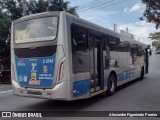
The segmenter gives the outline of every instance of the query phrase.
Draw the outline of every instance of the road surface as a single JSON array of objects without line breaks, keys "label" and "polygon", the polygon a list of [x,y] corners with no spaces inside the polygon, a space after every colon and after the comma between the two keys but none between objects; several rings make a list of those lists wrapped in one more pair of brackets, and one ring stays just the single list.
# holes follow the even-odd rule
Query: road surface
[{"label": "road surface", "polygon": [[[159,54],[155,54],[150,57],[150,59],[149,74],[145,76],[144,80],[141,81],[137,80],[134,81],[119,87],[116,93],[112,96],[96,96],[92,98],[84,100],[73,101],[69,102],[63,101],[57,101],[41,99],[31,98],[19,97],[12,95],[12,91],[0,92],[0,111],[53,111],[65,111],[63,110],[72,111],[160,111],[160,63],[159,65],[160,60],[160,56]],[[104,118],[100,117],[102,118],[91,118],[97,120],[97,119],[112,120],[119,120],[130,119],[134,120],[136,119],[151,120],[151,118],[121,118],[123,117],[115,118]],[[90,118],[79,117],[75,118],[69,117],[71,118],[65,118],[61,117],[63,118],[46,118],[49,119],[61,119],[59,120],[69,119],[67,120],[76,119],[80,120],[82,119],[86,120]],[[160,119],[160,118],[153,118],[156,120]],[[44,119],[42,118],[37,118],[40,119]],[[5,119],[7,118],[2,118]]]}]

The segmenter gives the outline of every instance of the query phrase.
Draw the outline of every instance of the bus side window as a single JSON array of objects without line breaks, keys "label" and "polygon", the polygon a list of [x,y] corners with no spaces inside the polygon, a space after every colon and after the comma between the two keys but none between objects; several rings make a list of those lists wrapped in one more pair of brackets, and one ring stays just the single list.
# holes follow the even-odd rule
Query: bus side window
[{"label": "bus side window", "polygon": [[132,58],[132,64],[134,64],[137,58],[137,46],[138,48],[137,44],[132,43],[131,46],[130,55]]},{"label": "bus side window", "polygon": [[81,27],[80,27],[73,25],[72,28],[72,49],[73,53],[75,51],[81,51],[79,50],[84,51],[87,49],[87,30]]},{"label": "bus side window", "polygon": [[120,52],[130,52],[130,43],[127,41],[119,41],[119,44],[117,46],[117,51]]},{"label": "bus side window", "polygon": [[88,37],[87,30],[84,28],[76,25],[72,25],[71,30],[72,34],[71,32],[72,40],[71,39],[72,43],[72,57],[73,73],[75,73],[88,72],[89,70],[89,50],[88,50],[89,48],[87,46]]},{"label": "bus side window", "polygon": [[117,51],[117,45],[116,38],[110,37],[112,36],[107,36],[107,38],[109,45],[110,51]]},{"label": "bus side window", "polygon": [[109,64],[110,58],[110,54],[109,41],[108,42],[107,37],[104,42],[104,50],[106,51],[105,60],[104,64],[105,62],[104,67],[105,69],[109,69]]},{"label": "bus side window", "polygon": [[120,40],[116,38],[111,36],[107,36],[107,39],[109,43],[110,52],[111,54],[110,53],[111,58],[110,56],[110,61],[109,66],[112,67],[119,67],[118,59],[117,52],[118,45],[120,41]]},{"label": "bus side window", "polygon": [[137,56],[142,57],[143,55],[143,51],[142,46],[138,46],[137,50],[138,48],[137,52]]}]

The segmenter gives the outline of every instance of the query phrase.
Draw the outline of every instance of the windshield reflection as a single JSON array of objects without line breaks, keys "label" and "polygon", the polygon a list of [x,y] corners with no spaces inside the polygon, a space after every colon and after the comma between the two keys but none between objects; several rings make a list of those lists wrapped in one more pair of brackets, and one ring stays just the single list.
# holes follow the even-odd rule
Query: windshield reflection
[{"label": "windshield reflection", "polygon": [[44,17],[46,18],[41,18],[25,21],[15,24],[15,39],[16,43],[28,41],[30,41],[34,39],[35,40],[42,40],[40,39],[45,40],[43,39],[47,40],[54,39],[56,37],[57,29],[58,18],[56,17]]}]

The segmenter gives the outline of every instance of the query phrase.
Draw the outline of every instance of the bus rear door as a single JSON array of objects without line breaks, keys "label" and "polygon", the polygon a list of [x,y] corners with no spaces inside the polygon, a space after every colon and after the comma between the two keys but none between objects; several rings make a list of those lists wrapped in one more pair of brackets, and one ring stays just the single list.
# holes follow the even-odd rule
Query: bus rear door
[{"label": "bus rear door", "polygon": [[103,68],[103,43],[102,39],[103,41],[102,37],[94,35],[95,34],[90,34],[89,37],[90,53],[90,69],[91,85],[91,93],[93,93],[103,89],[104,86],[103,81],[103,76],[104,72],[102,66]]}]

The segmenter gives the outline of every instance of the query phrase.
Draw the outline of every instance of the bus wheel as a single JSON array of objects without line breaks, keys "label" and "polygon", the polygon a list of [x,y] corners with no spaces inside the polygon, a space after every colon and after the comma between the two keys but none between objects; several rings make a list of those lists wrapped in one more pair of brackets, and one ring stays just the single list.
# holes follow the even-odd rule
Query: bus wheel
[{"label": "bus wheel", "polygon": [[110,96],[114,94],[116,90],[117,85],[116,81],[116,77],[115,74],[111,73],[109,76],[108,83],[108,87],[107,94]]},{"label": "bus wheel", "polygon": [[141,75],[140,80],[143,80],[144,76],[144,68],[142,67],[141,71]]}]

